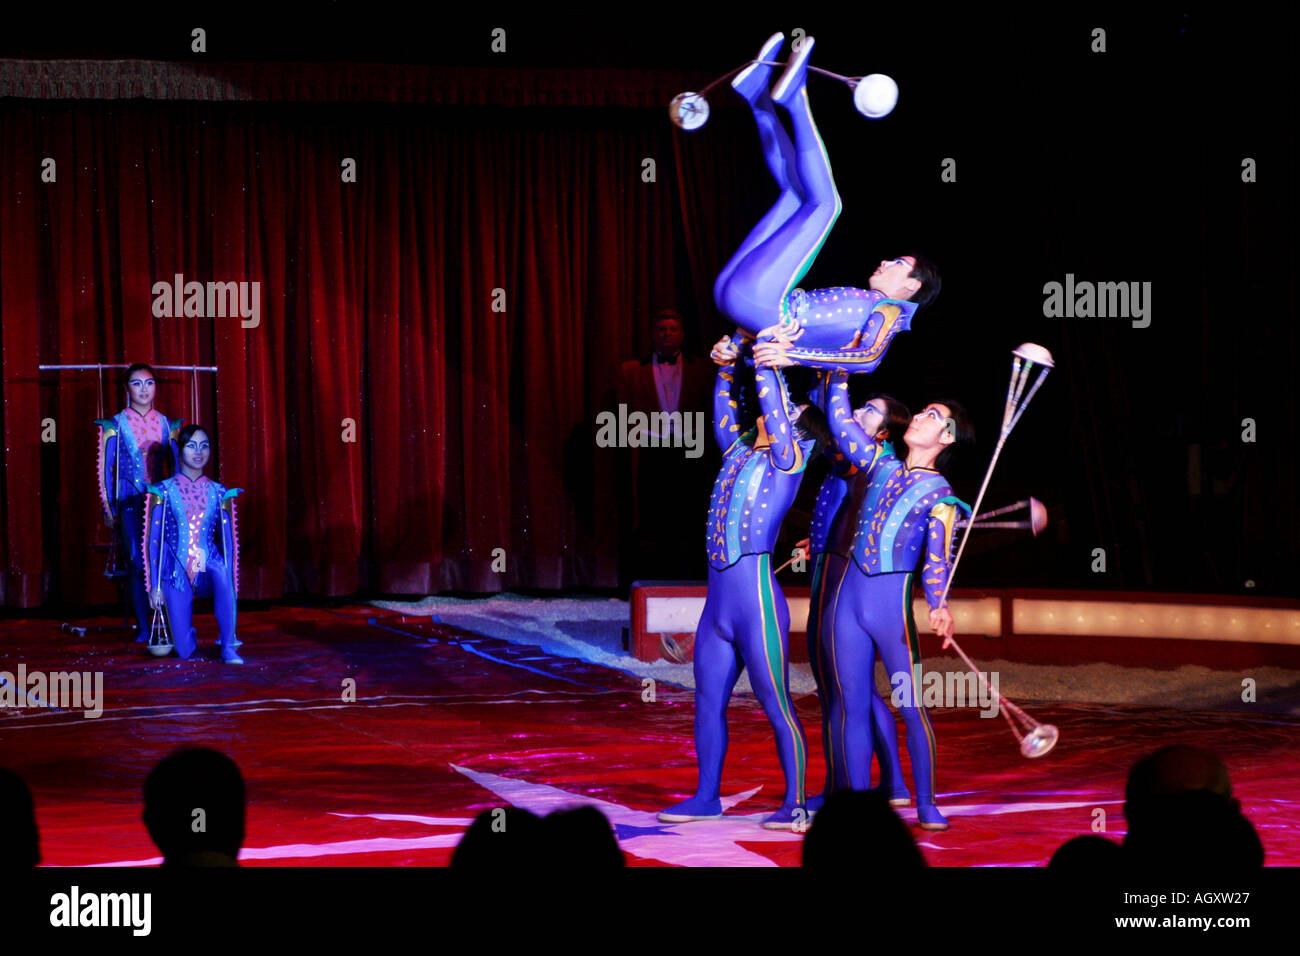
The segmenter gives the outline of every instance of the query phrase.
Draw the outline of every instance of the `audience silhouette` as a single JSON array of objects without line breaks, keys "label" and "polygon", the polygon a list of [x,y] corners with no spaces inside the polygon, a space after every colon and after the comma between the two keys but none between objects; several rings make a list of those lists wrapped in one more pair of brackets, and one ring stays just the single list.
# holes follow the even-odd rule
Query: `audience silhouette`
[{"label": "audience silhouette", "polygon": [[1263,866],[1264,850],[1255,828],[1240,811],[1240,802],[1233,796],[1227,768],[1212,752],[1192,746],[1171,744],[1139,760],[1132,768],[1126,785],[1124,811],[1128,831],[1122,845],[1100,836],[1078,836],[1059,847],[1048,865],[1056,870],[1093,871],[1128,869],[1210,873],[1222,873]]},{"label": "audience silhouette", "polygon": [[513,807],[504,807],[483,811],[469,827],[452,855],[451,866],[466,869],[489,870],[554,870],[559,867],[588,870],[617,868],[625,865],[625,860],[609,822],[596,807],[584,807],[555,811],[542,820],[527,810]]},{"label": "audience silhouette", "polygon": [[0,829],[6,837],[0,841],[0,870],[24,869],[36,866],[40,861],[39,838],[32,796],[24,780],[16,773],[0,767]]},{"label": "audience silhouette", "polygon": [[1213,753],[1196,747],[1175,745],[1161,748],[1134,765],[1126,787],[1124,812],[1129,828],[1124,844],[1131,865],[1146,869],[1236,870],[1263,866],[1263,846],[1252,824],[1241,814],[1239,801],[1233,797],[1227,769]]},{"label": "audience silhouette", "polygon": [[206,867],[238,866],[237,857],[245,835],[245,786],[240,770],[229,757],[208,748],[186,748],[169,755],[154,768],[145,782],[143,820],[151,837],[163,855],[165,866]]},{"label": "audience silhouette", "polygon": [[927,865],[906,824],[889,804],[886,796],[880,792],[839,790],[828,797],[822,809],[815,817],[803,843],[802,866],[813,868],[859,868],[869,859],[873,868],[882,867],[887,871],[920,869]]}]

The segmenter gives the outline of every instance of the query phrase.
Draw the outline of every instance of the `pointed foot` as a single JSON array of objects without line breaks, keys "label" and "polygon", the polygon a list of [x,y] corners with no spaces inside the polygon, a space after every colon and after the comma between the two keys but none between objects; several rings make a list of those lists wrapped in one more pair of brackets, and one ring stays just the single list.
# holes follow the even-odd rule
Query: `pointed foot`
[{"label": "pointed foot", "polygon": [[784,41],[784,35],[779,32],[772,35],[760,50],[757,59],[740,72],[731,82],[734,89],[748,102],[753,103],[766,93],[773,68],[764,62],[773,60]]},{"label": "pointed foot", "polygon": [[788,108],[794,101],[798,94],[804,91],[806,82],[807,64],[815,42],[813,37],[807,35],[789,60],[785,70],[771,93],[772,100]]}]

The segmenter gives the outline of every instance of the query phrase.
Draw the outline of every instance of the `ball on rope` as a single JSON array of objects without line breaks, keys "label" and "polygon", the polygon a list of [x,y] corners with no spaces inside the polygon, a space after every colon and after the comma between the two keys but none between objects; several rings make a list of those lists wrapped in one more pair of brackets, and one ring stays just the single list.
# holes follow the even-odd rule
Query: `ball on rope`
[{"label": "ball on rope", "polygon": [[858,111],[869,118],[876,119],[882,118],[890,113],[896,105],[898,97],[898,86],[892,78],[884,74],[871,74],[858,81],[854,89],[854,103]]},{"label": "ball on rope", "polygon": [[689,131],[697,129],[707,122],[709,115],[709,105],[706,99],[700,94],[693,92],[684,92],[676,96],[671,102],[669,108],[669,113],[671,121],[680,128]]}]

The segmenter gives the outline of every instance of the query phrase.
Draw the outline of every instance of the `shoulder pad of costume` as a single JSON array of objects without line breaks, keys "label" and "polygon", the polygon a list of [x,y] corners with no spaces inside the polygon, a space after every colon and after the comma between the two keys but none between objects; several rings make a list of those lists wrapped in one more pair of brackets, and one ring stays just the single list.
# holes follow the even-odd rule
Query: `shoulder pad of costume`
[{"label": "shoulder pad of costume", "polygon": [[96,419],[95,424],[108,433],[115,434],[117,433],[117,427],[115,419]]},{"label": "shoulder pad of costume", "polygon": [[936,503],[945,503],[955,505],[963,511],[969,516],[973,510],[971,506],[954,495],[948,495],[939,499]]},{"label": "shoulder pad of costume", "polygon": [[244,489],[238,488],[232,488],[223,492],[221,499],[223,502],[234,498],[244,492]]},{"label": "shoulder pad of costume", "polygon": [[146,483],[146,492],[154,495],[160,498],[165,495],[165,488],[161,485]]}]

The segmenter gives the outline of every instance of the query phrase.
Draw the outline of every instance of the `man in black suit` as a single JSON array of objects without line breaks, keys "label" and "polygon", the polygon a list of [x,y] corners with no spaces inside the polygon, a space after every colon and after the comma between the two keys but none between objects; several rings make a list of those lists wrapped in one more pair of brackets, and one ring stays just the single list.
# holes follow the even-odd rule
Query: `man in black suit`
[{"label": "man in black suit", "polygon": [[[714,454],[706,419],[712,402],[713,363],[681,351],[685,335],[681,315],[667,308],[654,316],[652,327],[653,350],[644,357],[622,362],[618,398],[629,414],[639,411],[650,415],[652,446],[631,449],[632,547],[626,571],[633,579],[694,578],[704,575],[704,555],[697,545],[699,525],[705,520]],[[704,450],[692,458],[682,443],[688,436]],[[688,415],[694,416],[687,437],[675,432]],[[666,422],[659,412],[680,413],[681,417]]]}]

